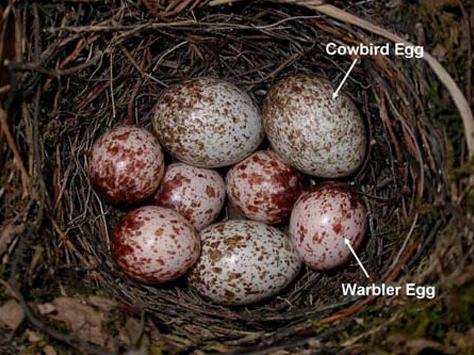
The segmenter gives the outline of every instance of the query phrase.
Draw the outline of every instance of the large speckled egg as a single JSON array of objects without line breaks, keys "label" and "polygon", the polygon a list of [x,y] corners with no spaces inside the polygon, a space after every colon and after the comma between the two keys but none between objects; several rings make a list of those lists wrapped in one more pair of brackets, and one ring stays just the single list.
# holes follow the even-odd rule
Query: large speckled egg
[{"label": "large speckled egg", "polygon": [[366,223],[367,215],[366,210],[360,201],[357,193],[347,186],[341,183],[328,182],[316,187],[312,190],[302,194],[295,204],[291,215],[289,228],[290,236],[302,260],[311,268],[317,270],[328,270],[345,263],[349,258],[351,253],[344,239],[348,239],[355,250],[360,245],[366,232]]},{"label": "large speckled egg", "polygon": [[224,179],[216,171],[208,169],[195,167],[182,163],[175,163],[168,166],[164,177],[155,197],[155,200],[158,205],[170,208],[178,212],[191,222],[196,229],[200,230],[213,222],[219,214],[223,207],[226,195]]},{"label": "large speckled egg", "polygon": [[201,256],[189,275],[190,285],[203,295],[217,303],[232,305],[244,305],[262,300],[278,293],[294,279],[300,269],[301,263],[292,244],[284,233],[273,227],[254,221],[243,221],[232,220],[209,226],[201,232],[202,248]]},{"label": "large speckled egg", "polygon": [[337,98],[333,99],[334,88],[328,80],[308,75],[298,75],[283,79],[270,89],[264,101],[262,110],[265,130],[273,148],[286,160],[300,171],[310,175],[327,178],[343,177],[355,172],[362,162],[366,153],[366,133],[364,123],[356,107],[349,97],[341,93]]},{"label": "large speckled egg", "polygon": [[189,222],[176,212],[170,209],[156,206],[146,206],[133,210],[124,216],[114,230],[112,241],[112,253],[117,263],[128,276],[146,283],[162,283],[179,277],[185,274],[198,258],[200,253],[200,240],[198,234]]},{"label": "large speckled egg", "polygon": [[199,78],[175,85],[169,88],[162,93],[157,104],[153,122],[156,133],[162,145],[176,158],[191,165],[208,168],[222,167],[234,164],[243,159],[254,151],[262,141],[264,136],[263,126],[258,108],[247,94],[232,84],[221,80],[206,78]]},{"label": "large speckled egg", "polygon": [[247,218],[269,224],[281,223],[287,219],[296,200],[303,189],[302,176],[296,169],[280,160],[275,152],[267,150],[256,152],[230,169],[226,178],[227,191],[230,200],[233,205],[242,211]]},{"label": "large speckled egg", "polygon": [[120,126],[105,132],[94,144],[89,154],[88,165],[88,174],[92,185],[99,193],[113,203],[118,204],[135,204],[149,197],[157,190],[164,173],[164,158],[161,146],[158,141],[151,133],[144,129],[136,126]]}]

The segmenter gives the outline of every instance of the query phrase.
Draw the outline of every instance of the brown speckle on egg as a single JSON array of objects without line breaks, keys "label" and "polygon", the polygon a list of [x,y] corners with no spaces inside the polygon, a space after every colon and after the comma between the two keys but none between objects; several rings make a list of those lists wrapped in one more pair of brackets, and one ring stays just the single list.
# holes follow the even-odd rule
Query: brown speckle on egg
[{"label": "brown speckle on egg", "polygon": [[262,300],[278,293],[284,288],[296,277],[301,266],[301,262],[291,242],[284,233],[273,227],[254,221],[242,221],[232,220],[213,225],[208,227],[201,232],[202,252],[198,261],[190,273],[189,278],[190,285],[216,303],[234,305],[244,305]]},{"label": "brown speckle on egg", "polygon": [[297,169],[307,174],[327,178],[333,178],[346,176],[354,172],[361,164],[366,153],[366,133],[364,123],[356,107],[349,97],[341,93],[334,100],[332,96],[334,89],[328,80],[310,75],[299,75],[284,78],[270,89],[263,103],[262,113],[266,134],[276,152]]},{"label": "brown speckle on egg", "polygon": [[196,166],[210,168],[226,166],[233,164],[243,159],[254,151],[262,141],[264,136],[263,126],[259,110],[248,95],[233,84],[220,80],[208,78],[198,78],[172,86],[163,92],[156,106],[153,122],[156,133],[161,143],[174,157],[186,163]]}]

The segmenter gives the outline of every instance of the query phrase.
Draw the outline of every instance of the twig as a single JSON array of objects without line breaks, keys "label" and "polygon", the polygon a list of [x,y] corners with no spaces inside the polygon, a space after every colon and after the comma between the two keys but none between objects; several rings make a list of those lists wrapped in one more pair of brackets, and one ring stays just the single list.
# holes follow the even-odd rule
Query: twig
[{"label": "twig", "polygon": [[29,175],[26,170],[19,152],[14,139],[10,131],[8,124],[7,115],[5,111],[0,107],[0,133],[3,133],[8,146],[11,150],[15,159],[15,164],[20,172],[21,179],[23,188],[23,197],[27,197],[31,188],[31,180]]}]

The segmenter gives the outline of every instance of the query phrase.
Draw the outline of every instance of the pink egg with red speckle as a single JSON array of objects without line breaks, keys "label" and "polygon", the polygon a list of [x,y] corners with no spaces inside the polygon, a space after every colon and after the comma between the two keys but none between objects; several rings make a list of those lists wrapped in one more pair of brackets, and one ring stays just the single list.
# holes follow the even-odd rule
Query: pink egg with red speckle
[{"label": "pink egg with red speckle", "polygon": [[230,200],[233,205],[243,212],[247,218],[269,224],[281,223],[287,219],[296,200],[303,190],[303,176],[295,169],[281,160],[274,151],[259,151],[237,164],[229,170],[226,178],[227,192]]},{"label": "pink egg with red speckle", "polygon": [[208,169],[195,167],[182,163],[175,163],[168,166],[163,179],[162,183],[155,196],[155,201],[158,205],[170,208],[178,212],[191,222],[196,229],[200,230],[213,222],[222,210],[225,200],[226,193],[224,180],[216,171]]},{"label": "pink egg with red speckle", "polygon": [[127,125],[114,128],[102,135],[94,144],[91,150],[88,161],[88,174],[92,185],[100,194],[115,204],[135,204],[144,200],[149,197],[157,190],[164,173],[164,156],[158,140],[148,131],[140,127]]},{"label": "pink egg with red speckle", "polygon": [[177,278],[185,274],[198,258],[200,253],[200,240],[199,236],[191,224],[178,213],[166,208],[155,206],[146,206],[133,210],[124,216],[114,230],[112,241],[112,253],[117,263],[127,275],[137,280],[148,283],[163,283]]},{"label": "pink egg with red speckle", "polygon": [[357,193],[345,184],[330,182],[321,185],[308,192],[302,194],[296,202],[291,215],[289,228],[290,236],[302,260],[311,268],[315,270],[328,270],[336,267],[344,263],[349,259],[351,252],[344,240],[348,239],[354,249],[360,246],[366,231],[367,210],[362,204]]}]

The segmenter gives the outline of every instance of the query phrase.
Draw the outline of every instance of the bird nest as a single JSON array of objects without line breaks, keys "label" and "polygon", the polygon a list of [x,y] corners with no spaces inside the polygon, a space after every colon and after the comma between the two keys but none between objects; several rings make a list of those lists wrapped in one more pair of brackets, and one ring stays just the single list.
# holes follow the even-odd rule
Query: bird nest
[{"label": "bird nest", "polygon": [[[140,312],[155,325],[162,337],[161,349],[172,352],[210,351],[239,352],[290,350],[321,347],[326,341],[336,348],[359,336],[364,337],[374,324],[398,314],[404,303],[397,299],[343,296],[339,285],[346,282],[430,283],[441,286],[433,259],[446,270],[454,270],[465,254],[440,253],[439,238],[443,235],[445,251],[455,240],[452,219],[456,211],[450,208],[451,194],[448,182],[444,139],[431,111],[428,92],[435,72],[455,97],[457,88],[433,59],[403,59],[392,55],[365,57],[357,64],[342,89],[355,103],[365,119],[369,138],[368,154],[360,170],[347,180],[358,190],[368,210],[368,233],[365,244],[360,248],[360,258],[371,277],[369,282],[355,260],[339,269],[329,272],[315,272],[305,268],[294,282],[275,298],[243,308],[222,306],[207,302],[181,280],[162,286],[145,285],[127,278],[115,264],[110,251],[111,231],[124,211],[107,204],[93,190],[87,176],[87,153],[96,139],[109,128],[122,123],[133,123],[150,128],[153,108],[161,91],[174,83],[197,77],[217,77],[231,82],[248,92],[259,105],[272,84],[288,75],[310,73],[328,78],[337,87],[354,58],[347,56],[327,56],[324,46],[330,42],[352,45],[393,41],[398,37],[361,19],[376,15],[375,5],[355,5],[343,11],[332,5],[319,6],[317,2],[235,3],[196,1],[171,1],[167,6],[152,0],[137,2],[123,0],[106,5],[98,1],[68,1],[14,2],[9,9],[16,18],[16,46],[19,57],[9,62],[10,94],[5,97],[5,111],[1,111],[6,150],[1,178],[4,183],[1,212],[11,229],[6,268],[2,271],[9,288],[25,309],[28,321],[57,340],[91,353],[101,350],[53,327],[28,305],[35,300],[51,300],[66,288],[85,295],[101,293],[128,307],[129,312]],[[462,108],[464,98],[459,96],[454,101]],[[360,319],[377,313],[365,323]],[[463,118],[469,119],[469,112],[461,111]],[[227,209],[221,218],[230,218]]]}]

